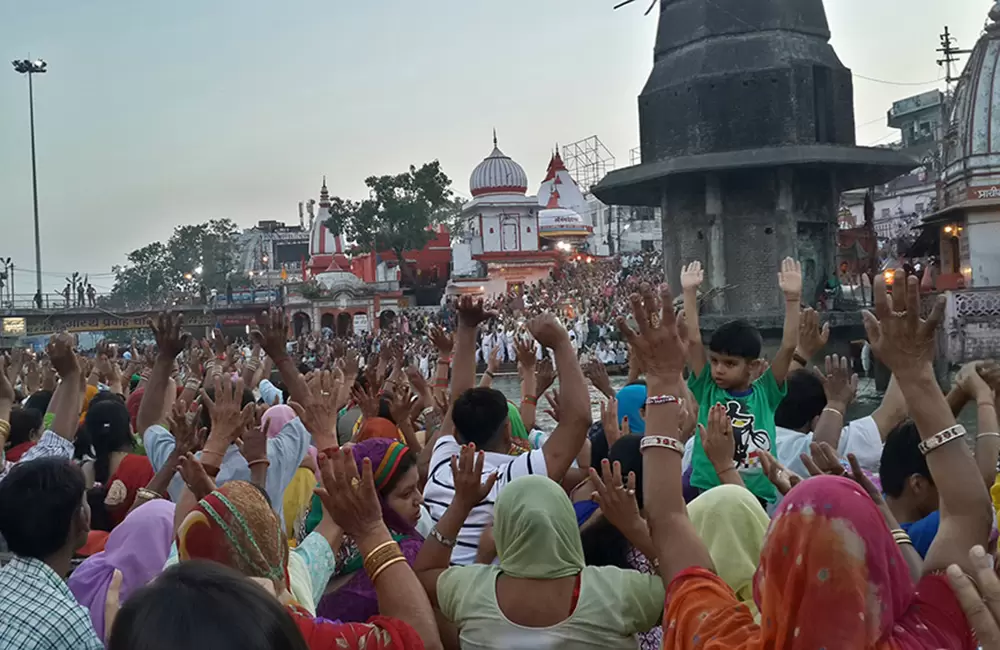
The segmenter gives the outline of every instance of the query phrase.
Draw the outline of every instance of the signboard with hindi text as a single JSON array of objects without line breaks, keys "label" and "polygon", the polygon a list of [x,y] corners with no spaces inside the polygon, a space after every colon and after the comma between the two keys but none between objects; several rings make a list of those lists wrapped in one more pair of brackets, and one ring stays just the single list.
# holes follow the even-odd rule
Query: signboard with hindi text
[{"label": "signboard with hindi text", "polygon": [[[143,314],[116,316],[105,314],[55,316],[39,320],[29,319],[26,328],[28,335],[48,334],[62,331],[71,332],[104,331],[115,330],[142,329],[148,327],[149,315]],[[215,316],[210,313],[186,312],[184,316],[184,325],[186,329],[211,326],[215,325]]]},{"label": "signboard with hindi text", "polygon": [[996,200],[1000,199],[1000,187],[995,185],[988,187],[970,187],[968,190],[967,199],[970,201],[981,201]]}]

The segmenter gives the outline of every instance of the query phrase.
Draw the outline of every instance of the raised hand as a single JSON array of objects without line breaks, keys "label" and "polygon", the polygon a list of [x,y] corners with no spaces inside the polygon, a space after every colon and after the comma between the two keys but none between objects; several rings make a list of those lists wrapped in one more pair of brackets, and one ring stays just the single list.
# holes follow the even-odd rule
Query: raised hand
[{"label": "raised hand", "polygon": [[935,355],[936,331],[943,319],[946,300],[945,295],[940,295],[927,319],[920,318],[920,298],[919,281],[916,276],[906,277],[904,273],[897,272],[890,303],[884,278],[880,273],[875,279],[873,291],[875,313],[863,312],[865,327],[873,353],[898,377],[923,370],[931,364]]},{"label": "raised hand", "polygon": [[519,368],[525,371],[533,371],[537,361],[535,344],[534,340],[521,336],[517,336],[514,343],[515,347],[515,351]]},{"label": "raised hand", "polygon": [[611,398],[606,402],[600,402],[600,418],[609,449],[624,435],[619,427],[617,401],[615,398]]},{"label": "raised hand", "polygon": [[554,421],[559,422],[560,420],[560,415],[559,396],[558,391],[554,390],[544,395],[550,407],[549,409],[545,409],[544,412],[550,416]]},{"label": "raised hand", "polygon": [[262,423],[261,411],[256,411],[253,425],[247,428],[243,433],[242,437],[236,443],[241,454],[248,464],[255,463],[267,460],[267,442],[268,438],[264,427]]},{"label": "raised hand", "polygon": [[825,362],[826,374],[814,367],[814,373],[823,385],[829,407],[838,410],[843,414],[854,399],[858,388],[859,380],[858,375],[852,372],[849,359],[845,356],[832,355],[826,357]]},{"label": "raised hand", "polygon": [[799,354],[808,361],[823,349],[829,340],[830,330],[829,321],[820,325],[820,318],[818,312],[811,308],[807,308],[802,311],[800,319],[799,342],[797,348]]},{"label": "raised hand", "polygon": [[306,382],[309,389],[309,396],[305,403],[291,402],[289,405],[301,419],[304,426],[312,435],[318,448],[323,449],[337,446],[337,417],[340,410],[345,404],[341,402],[341,386],[344,376],[338,371],[323,371],[314,373]]},{"label": "raised hand", "polygon": [[583,368],[585,375],[598,390],[607,397],[612,398],[615,394],[608,375],[606,367],[602,362],[597,359],[591,359]]},{"label": "raised hand", "polygon": [[591,486],[595,487],[591,498],[597,502],[605,519],[621,532],[645,528],[636,498],[636,474],[630,471],[627,478],[623,480],[620,462],[615,461],[613,465],[605,458],[602,462],[602,476],[599,476],[595,468],[589,468]]},{"label": "raised hand", "polygon": [[261,346],[267,355],[276,361],[287,356],[287,332],[288,326],[284,311],[280,308],[270,308],[269,310],[260,314],[256,320],[257,327],[251,333],[252,339]]},{"label": "raised hand", "polygon": [[372,383],[368,382],[367,390],[358,383],[354,384],[351,389],[351,394],[352,398],[358,405],[362,412],[362,416],[366,419],[377,417],[379,410],[379,401],[376,389]]},{"label": "raised hand", "polygon": [[487,320],[497,317],[497,312],[485,309],[483,300],[481,299],[474,301],[471,296],[462,296],[459,300],[457,307],[458,317],[460,326],[471,328],[476,328],[481,323]]},{"label": "raised hand", "polygon": [[784,295],[786,300],[800,300],[802,291],[802,271],[800,262],[788,257],[781,262],[781,269],[778,274],[778,284]]},{"label": "raised hand", "polygon": [[498,346],[491,349],[487,365],[487,371],[492,374],[498,370],[500,365],[500,347]]},{"label": "raised hand", "polygon": [[768,452],[759,449],[758,453],[762,468],[765,474],[781,495],[785,496],[797,485],[804,479],[787,469],[782,465]]},{"label": "raised hand", "polygon": [[465,510],[469,511],[488,497],[498,477],[495,473],[490,473],[484,483],[482,477],[485,459],[485,454],[481,451],[476,453],[475,444],[463,445],[457,458],[453,455],[450,461],[455,489],[453,502]]},{"label": "raised hand", "polygon": [[429,337],[441,357],[450,357],[454,347],[453,335],[438,327],[432,326],[429,332]]},{"label": "raised hand", "polygon": [[677,320],[674,312],[672,295],[667,285],[662,285],[659,296],[655,295],[649,285],[644,283],[640,289],[640,293],[631,295],[632,310],[638,329],[638,333],[629,326],[624,317],[618,317],[618,326],[623,336],[631,346],[634,355],[645,369],[648,378],[661,382],[680,382],[680,377],[685,365],[687,342],[686,326]]},{"label": "raised hand", "polygon": [[67,333],[61,333],[50,337],[46,350],[47,355],[53,367],[60,376],[60,377],[65,378],[75,373],[79,373],[80,369],[79,362],[75,353],[75,340],[73,336]]},{"label": "raised hand", "polygon": [[245,430],[253,425],[254,413],[254,406],[252,402],[242,407],[244,384],[241,378],[233,382],[228,375],[215,377],[214,399],[202,388],[201,399],[203,407],[207,410],[211,421],[211,428],[208,445],[213,453],[224,453],[226,448],[243,435]]},{"label": "raised hand", "polygon": [[149,319],[148,323],[156,341],[158,352],[163,358],[175,359],[185,348],[190,334],[182,331],[183,323],[183,314],[164,311],[159,313],[155,318]]},{"label": "raised hand", "polygon": [[198,451],[204,444],[207,433],[206,429],[199,429],[203,405],[199,405],[194,414],[190,413],[187,403],[182,399],[177,399],[173,405],[171,415],[171,432],[175,439],[175,453],[179,456],[183,456],[190,452]]},{"label": "raised hand", "polygon": [[986,362],[972,362],[963,366],[956,377],[955,382],[969,398],[978,401],[991,402],[995,399],[994,390],[983,375],[987,373],[982,372],[981,368],[986,366]]},{"label": "raised hand", "polygon": [[685,384],[683,388],[685,395],[681,404],[679,421],[679,434],[678,439],[682,442],[687,442],[695,432],[698,423],[699,411],[700,406],[693,394]]},{"label": "raised hand", "polygon": [[190,452],[180,457],[177,469],[185,483],[196,499],[200,501],[213,492],[216,488],[214,481],[208,474],[202,463],[194,454]]},{"label": "raised hand", "polygon": [[704,272],[700,261],[695,261],[682,267],[681,274],[681,286],[684,291],[697,290],[703,282],[704,278]]},{"label": "raised hand", "polygon": [[554,382],[556,374],[551,358],[545,358],[536,364],[536,395],[543,395]]},{"label": "raised hand", "polygon": [[364,539],[385,528],[382,518],[382,512],[378,494],[375,488],[371,463],[370,459],[364,458],[360,477],[353,454],[348,450],[335,448],[320,455],[319,464],[323,487],[314,490],[335,523],[356,540]]},{"label": "raised hand", "polygon": [[399,383],[394,390],[390,406],[390,412],[396,425],[401,425],[406,423],[410,420],[411,398],[412,394],[409,385],[404,383]]},{"label": "raised hand", "polygon": [[835,449],[826,442],[814,443],[810,443],[810,455],[800,454],[800,459],[812,476],[818,476],[826,474],[836,476],[843,476],[847,473],[842,465]]},{"label": "raised hand", "polygon": [[565,328],[552,313],[546,312],[528,321],[526,327],[535,339],[540,344],[545,348],[554,349],[561,344],[569,341],[569,335]]},{"label": "raised hand", "polygon": [[[0,405],[0,410],[6,410],[3,414],[3,419],[7,419],[9,415],[9,411],[16,397],[13,386],[7,375],[7,369],[9,362],[6,354],[0,353]],[[0,444],[6,441],[0,435]]]},{"label": "raised hand", "polygon": [[979,647],[983,650],[1000,650],[1000,581],[994,568],[992,558],[982,547],[977,545],[972,548],[969,553],[971,564],[976,570],[975,576],[967,576],[959,565],[955,564],[948,566],[947,576],[971,627],[975,632]]},{"label": "raised hand", "polygon": [[726,411],[726,407],[720,404],[715,404],[708,412],[707,427],[699,425],[698,429],[704,451],[718,474],[734,469],[735,441],[731,421]]},{"label": "raised hand", "polygon": [[858,485],[862,487],[880,509],[887,507],[882,492],[874,484],[864,472],[860,466],[854,454],[848,454],[848,460],[851,467],[851,472],[848,476],[854,480]]}]

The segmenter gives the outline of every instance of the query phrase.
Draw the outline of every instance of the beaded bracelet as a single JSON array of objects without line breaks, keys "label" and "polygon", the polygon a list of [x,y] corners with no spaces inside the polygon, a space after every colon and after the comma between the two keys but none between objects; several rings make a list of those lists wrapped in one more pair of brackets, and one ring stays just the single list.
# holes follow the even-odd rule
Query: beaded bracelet
[{"label": "beaded bracelet", "polygon": [[685,445],[675,438],[664,436],[644,436],[640,444],[640,452],[644,452],[648,449],[653,447],[658,448],[667,449],[675,452],[683,456],[685,449]]},{"label": "beaded bracelet", "polygon": [[821,412],[829,412],[834,413],[843,418],[844,414],[839,410],[831,407],[824,407]]},{"label": "beaded bracelet", "polygon": [[965,427],[960,424],[956,424],[919,443],[918,448],[923,455],[926,455],[932,451],[948,443],[965,437],[966,433]]},{"label": "beaded bracelet", "polygon": [[646,402],[646,406],[672,404],[679,404],[680,400],[677,396],[663,394],[665,395],[652,395],[647,398]]},{"label": "beaded bracelet", "polygon": [[522,397],[522,402],[537,406],[537,397],[535,396],[530,395]]}]

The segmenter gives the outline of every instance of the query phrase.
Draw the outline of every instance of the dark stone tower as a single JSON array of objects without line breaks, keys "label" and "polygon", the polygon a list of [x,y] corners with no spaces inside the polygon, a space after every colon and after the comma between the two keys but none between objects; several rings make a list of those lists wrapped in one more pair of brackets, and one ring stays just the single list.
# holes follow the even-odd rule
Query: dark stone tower
[{"label": "dark stone tower", "polygon": [[662,209],[666,277],[675,284],[682,264],[696,258],[706,263],[708,285],[734,287],[712,303],[709,312],[747,317],[764,325],[784,309],[775,279],[780,260],[789,255],[802,261],[805,277],[803,301],[809,303],[836,265],[836,236],[839,195],[843,190],[883,183],[917,166],[918,162],[891,150],[856,147],[852,76],[829,44],[830,33],[822,0],[662,0],[653,69],[639,100],[642,164],[610,173],[593,191],[606,204],[656,206]]}]

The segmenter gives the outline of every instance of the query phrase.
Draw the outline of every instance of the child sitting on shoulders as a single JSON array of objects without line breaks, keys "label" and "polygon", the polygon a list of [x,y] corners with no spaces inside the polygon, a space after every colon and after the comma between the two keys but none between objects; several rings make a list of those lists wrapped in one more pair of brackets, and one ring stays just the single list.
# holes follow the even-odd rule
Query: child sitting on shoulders
[{"label": "child sitting on shoulders", "polygon": [[[700,335],[697,292],[704,276],[701,264],[695,261],[683,268],[681,277],[684,299],[684,314],[689,333],[688,364],[691,371],[687,384],[700,407],[698,420],[701,425],[707,425],[709,411],[715,404],[722,404],[732,425],[735,453],[731,464],[725,467],[713,465],[703,449],[700,436],[694,436],[690,483],[693,488],[706,490],[722,483],[721,476],[734,471],[746,487],[759,498],[771,504],[777,500],[777,491],[762,470],[759,458],[760,451],[776,454],[774,413],[785,395],[785,380],[794,357],[798,339],[802,277],[800,263],[787,257],[779,274],[779,286],[785,297],[785,314],[781,346],[769,367],[761,357],[762,339],[758,330],[745,320],[735,320],[722,325],[712,334],[707,355]],[[737,482],[736,477],[730,476],[725,482]]]}]

